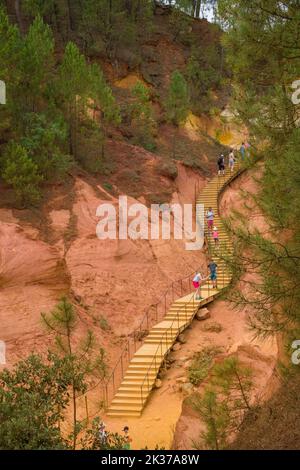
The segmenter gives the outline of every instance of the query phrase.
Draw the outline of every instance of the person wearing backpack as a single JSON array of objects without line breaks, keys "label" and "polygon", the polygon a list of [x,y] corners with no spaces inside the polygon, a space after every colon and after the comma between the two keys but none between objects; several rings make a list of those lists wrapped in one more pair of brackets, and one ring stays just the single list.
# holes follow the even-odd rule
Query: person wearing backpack
[{"label": "person wearing backpack", "polygon": [[217,163],[218,167],[218,174],[219,176],[223,175],[224,177],[225,173],[225,159],[223,153],[218,159]]}]

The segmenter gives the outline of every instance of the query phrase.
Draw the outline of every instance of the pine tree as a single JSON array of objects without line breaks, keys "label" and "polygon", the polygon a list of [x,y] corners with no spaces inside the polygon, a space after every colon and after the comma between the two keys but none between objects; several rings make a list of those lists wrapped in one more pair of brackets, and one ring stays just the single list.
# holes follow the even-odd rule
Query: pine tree
[{"label": "pine tree", "polygon": [[19,62],[17,65],[20,76],[18,86],[15,91],[14,95],[14,99],[18,104],[16,112],[34,112],[39,111],[45,102],[48,91],[50,78],[53,73],[54,61],[54,40],[52,32],[49,26],[44,23],[40,16],[37,16],[30,27],[26,37],[24,38],[20,54]]},{"label": "pine tree", "polygon": [[130,108],[131,120],[132,125],[135,131],[137,143],[145,147],[146,149],[151,150],[155,147],[154,139],[154,135],[156,130],[156,125],[153,114],[151,102],[150,93],[147,87],[140,82],[139,82],[132,88],[132,94],[134,98],[134,101]]},{"label": "pine tree", "polygon": [[237,357],[228,357],[221,363],[214,366],[212,373],[212,384],[221,388],[221,393],[227,396],[231,408],[231,412],[234,413],[243,409],[247,409],[250,410],[250,393],[253,387],[252,372],[250,368],[245,366],[239,361]]},{"label": "pine tree", "polygon": [[[168,121],[177,127],[186,120],[188,115],[190,102],[189,103],[189,98],[188,89],[186,81],[183,76],[179,71],[174,71],[172,75],[167,98],[165,105],[167,116]],[[176,129],[175,127],[173,137],[173,156],[175,159],[176,133]]]},{"label": "pine tree", "polygon": [[39,172],[37,164],[30,158],[26,149],[19,144],[11,140],[4,152],[2,167],[2,174],[4,181],[5,181],[12,186],[15,192],[18,203],[22,205],[32,204],[35,205],[40,200],[40,191],[39,186],[42,180],[42,177]]},{"label": "pine tree", "polygon": [[[116,124],[120,122],[119,108],[116,104],[110,88],[106,83],[101,70],[97,64],[89,65],[74,43],[69,42],[66,47],[62,63],[59,69],[59,78],[56,84],[57,95],[61,96],[61,101],[69,126],[69,132],[70,152],[76,160],[78,156],[78,135],[81,128],[81,124],[92,119],[88,114],[88,110],[92,108],[100,110],[101,118],[99,124],[99,130],[105,131],[105,124],[112,122]],[[102,147],[102,157],[104,152]]]},{"label": "pine tree", "polygon": [[70,154],[76,158],[77,154],[77,137],[79,113],[81,109],[85,109],[87,103],[89,84],[89,69],[84,57],[74,43],[69,42],[66,47],[63,59],[59,69],[59,78],[56,84],[57,88],[57,93],[60,94],[66,117],[69,124],[69,134]]},{"label": "pine tree", "polygon": [[30,157],[36,164],[40,173],[43,177],[47,181],[59,178],[64,176],[66,172],[70,167],[72,162],[70,156],[63,151],[67,136],[67,127],[62,117],[54,114],[48,116],[44,113],[28,113],[24,115],[24,134],[21,140],[21,144],[27,151]]},{"label": "pine tree", "polygon": [[[295,204],[299,191],[299,106],[292,102],[292,83],[298,79],[300,64],[298,36],[300,21],[299,1],[295,0],[281,3],[274,0],[237,1],[231,0],[219,0],[219,14],[226,29],[223,41],[227,52],[227,59],[233,72],[233,103],[240,118],[248,127],[253,139],[254,152],[258,158],[262,158],[264,163],[264,174],[261,180],[259,193],[253,200],[266,216],[271,227],[267,238],[257,231],[251,231],[245,226],[233,229],[238,240],[236,261],[238,272],[247,265],[256,281],[246,281],[244,292],[236,292],[232,299],[238,306],[251,305],[255,312],[250,319],[250,324],[257,336],[265,337],[281,332],[286,333],[288,339],[291,331],[299,329],[299,297],[300,267],[298,254],[300,250],[299,229],[299,211]],[[282,240],[282,235],[287,229],[291,230],[290,235]],[[248,202],[251,196],[247,194]]]},{"label": "pine tree", "polygon": [[[228,434],[230,426],[230,413],[226,401],[221,401],[217,399],[217,393],[211,389],[205,390],[204,397],[197,396],[192,399],[192,405],[196,412],[200,415],[206,426],[206,431],[201,433],[201,438],[204,442],[205,448],[213,450],[221,450],[225,448],[227,443]],[[202,449],[203,447],[201,443],[195,441],[194,445],[196,449]]]},{"label": "pine tree", "polygon": [[89,329],[78,345],[78,340],[74,338],[78,322],[78,315],[75,309],[65,296],[63,297],[56,307],[48,314],[42,313],[42,319],[47,328],[55,334],[55,343],[57,352],[68,361],[71,378],[71,392],[72,398],[73,420],[72,447],[76,449],[77,438],[81,425],[77,417],[77,397],[87,392],[88,387],[86,380],[90,375],[95,374],[102,380],[105,376],[106,372],[106,367],[104,350],[97,345],[93,334]]}]

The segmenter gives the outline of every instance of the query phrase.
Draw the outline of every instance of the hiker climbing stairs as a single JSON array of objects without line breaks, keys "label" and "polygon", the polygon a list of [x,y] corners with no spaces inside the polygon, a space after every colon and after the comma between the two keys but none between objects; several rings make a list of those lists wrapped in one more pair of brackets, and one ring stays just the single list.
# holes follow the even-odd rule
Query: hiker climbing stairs
[{"label": "hiker climbing stairs", "polygon": [[201,287],[201,299],[197,300],[194,292],[176,300],[168,310],[163,320],[152,327],[143,344],[135,353],[130,362],[122,382],[109,407],[107,416],[140,416],[153,387],[165,357],[173,346],[180,333],[192,322],[199,308],[213,301],[231,281],[231,274],[221,254],[231,255],[233,251],[232,243],[222,222],[218,209],[218,200],[220,192],[238,173],[232,174],[227,170],[224,176],[215,176],[207,185],[197,198],[197,204],[204,204],[204,211],[211,207],[215,213],[214,222],[218,229],[219,239],[219,245],[215,247],[211,234],[206,233],[206,237],[209,254],[218,265],[218,289],[214,289],[210,280]]}]

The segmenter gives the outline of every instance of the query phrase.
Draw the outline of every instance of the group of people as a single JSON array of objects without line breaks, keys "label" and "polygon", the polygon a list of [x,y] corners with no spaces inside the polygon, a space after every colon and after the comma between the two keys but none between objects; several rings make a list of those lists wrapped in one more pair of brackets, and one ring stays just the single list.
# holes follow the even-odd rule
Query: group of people
[{"label": "group of people", "polygon": [[[224,154],[221,154],[217,161],[218,169],[218,175],[220,176],[224,176],[225,174],[225,158]],[[228,165],[231,173],[233,173],[236,160],[235,157],[233,149],[231,149],[229,154],[228,157]]]},{"label": "group of people", "polygon": [[214,289],[217,289],[217,272],[218,266],[216,262],[212,259],[211,259],[208,265],[208,267],[209,273],[207,277],[203,277],[201,273],[197,272],[193,280],[193,285],[196,290],[196,300],[202,300],[201,293],[201,287],[203,283],[209,279],[211,280]]},{"label": "group of people", "polygon": [[[217,289],[217,278],[218,276],[217,271],[218,267],[215,261],[211,259],[208,265],[209,273],[207,277],[204,276],[198,271],[193,279],[193,285],[196,290],[196,299],[201,301],[201,285],[210,278],[213,288]],[[210,207],[206,213],[206,217],[208,230],[208,235],[212,237],[214,241],[215,247],[219,247],[219,233],[217,228],[214,222],[215,215],[212,207]],[[225,176],[225,157],[222,153],[217,162],[218,166],[218,176]],[[236,161],[236,159],[233,148],[232,150],[231,148],[228,157],[228,165],[231,173],[233,173]],[[244,160],[249,153],[250,144],[243,142],[240,148],[241,159]]]},{"label": "group of people", "polygon": [[[218,158],[217,162],[218,170],[218,175],[220,176],[224,176],[225,174],[226,163],[224,154],[221,154]],[[236,159],[233,148],[232,150],[231,148],[230,151],[228,155],[228,166],[231,174],[232,172],[233,174],[236,161]],[[241,160],[244,161],[249,154],[249,152],[250,144],[246,142],[242,142],[242,144],[240,148]]]},{"label": "group of people", "polygon": [[219,244],[219,236],[218,229],[215,225],[214,222],[214,218],[215,216],[212,207],[209,207],[208,212],[207,210],[206,215],[208,230],[208,234],[213,238],[216,248]]},{"label": "group of people", "polygon": [[[218,266],[215,261],[211,259],[208,265],[209,274],[206,278],[198,271],[193,279],[193,285],[196,290],[196,300],[202,300],[201,293],[201,285],[210,278],[214,289],[217,289],[217,272]],[[207,224],[208,230],[208,235],[212,237],[214,241],[215,247],[219,247],[219,235],[218,228],[215,226],[214,221],[215,215],[212,207],[210,207],[206,213]]]}]

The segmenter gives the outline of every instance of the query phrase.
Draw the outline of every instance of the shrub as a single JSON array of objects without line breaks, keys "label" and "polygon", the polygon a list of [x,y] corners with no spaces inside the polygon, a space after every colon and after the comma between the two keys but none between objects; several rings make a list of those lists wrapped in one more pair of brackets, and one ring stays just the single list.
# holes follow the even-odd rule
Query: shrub
[{"label": "shrub", "polygon": [[198,386],[206,378],[211,367],[215,356],[220,353],[220,349],[213,347],[206,347],[201,351],[195,354],[193,361],[189,369],[189,380],[193,385]]},{"label": "shrub", "polygon": [[107,331],[109,331],[111,328],[106,318],[102,316],[100,316],[99,320],[99,324],[102,330]]},{"label": "shrub", "polygon": [[103,187],[108,191],[111,191],[113,188],[112,184],[108,182],[103,183]]},{"label": "shrub", "polygon": [[42,179],[41,175],[39,175],[37,166],[28,155],[26,149],[16,142],[11,142],[7,147],[4,155],[3,176],[4,180],[13,187],[18,202],[22,204],[36,204],[40,198],[40,194],[39,185]]}]

